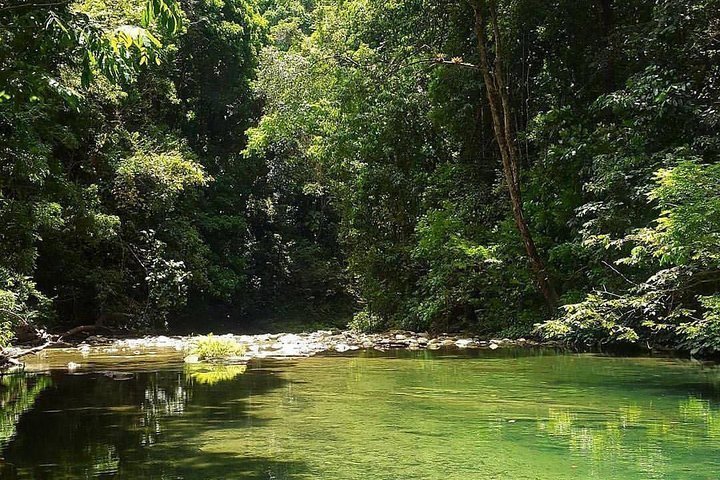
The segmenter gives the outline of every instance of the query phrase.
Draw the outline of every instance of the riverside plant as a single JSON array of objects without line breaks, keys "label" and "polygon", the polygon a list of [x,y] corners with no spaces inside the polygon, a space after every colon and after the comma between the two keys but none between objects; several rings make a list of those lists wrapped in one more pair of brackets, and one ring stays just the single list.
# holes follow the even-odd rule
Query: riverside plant
[{"label": "riverside plant", "polygon": [[190,355],[187,359],[198,361],[216,361],[244,355],[246,351],[246,346],[237,342],[231,338],[223,337],[217,337],[212,334],[205,336],[198,337],[191,350]]}]

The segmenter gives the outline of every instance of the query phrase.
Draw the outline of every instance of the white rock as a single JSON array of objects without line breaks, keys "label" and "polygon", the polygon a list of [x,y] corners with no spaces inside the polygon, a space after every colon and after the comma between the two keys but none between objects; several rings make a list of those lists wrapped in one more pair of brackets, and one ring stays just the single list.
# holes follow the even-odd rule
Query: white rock
[{"label": "white rock", "polygon": [[87,358],[90,354],[91,350],[90,346],[86,344],[81,344],[78,348],[83,358]]},{"label": "white rock", "polygon": [[289,344],[287,343],[293,344],[302,342],[302,338],[299,336],[295,334],[287,334],[278,338],[278,341],[282,343]]},{"label": "white rock", "polygon": [[200,360],[198,356],[196,355],[189,355],[184,358],[184,362],[188,364],[195,364],[200,363]]}]

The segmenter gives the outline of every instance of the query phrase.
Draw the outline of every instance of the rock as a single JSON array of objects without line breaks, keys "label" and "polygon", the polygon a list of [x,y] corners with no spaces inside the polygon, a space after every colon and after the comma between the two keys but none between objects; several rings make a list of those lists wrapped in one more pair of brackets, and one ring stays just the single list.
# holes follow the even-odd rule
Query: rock
[{"label": "rock", "polygon": [[78,346],[78,350],[79,350],[83,358],[84,358],[88,357],[91,351],[91,347],[86,344],[82,344]]},{"label": "rock", "polygon": [[491,350],[495,350],[499,348],[499,345],[495,343],[491,343],[489,346],[489,347]]},{"label": "rock", "polygon": [[340,353],[350,350],[350,346],[349,346],[345,344],[341,343],[336,345],[335,344],[334,350]]},{"label": "rock", "polygon": [[301,348],[295,345],[286,345],[281,349],[271,353],[276,356],[291,357],[309,356],[309,353],[305,351]]},{"label": "rock", "polygon": [[295,334],[285,334],[278,338],[279,342],[287,344],[290,343],[294,344],[302,342],[302,338],[299,336]]},{"label": "rock", "polygon": [[80,364],[73,362],[69,362],[67,365],[68,372],[69,371],[74,371],[81,366],[80,365]]},{"label": "rock", "polygon": [[473,343],[474,343],[472,339],[460,339],[455,342],[455,345],[459,348],[463,348],[461,349],[467,348],[473,345]]},{"label": "rock", "polygon": [[184,358],[184,362],[188,364],[195,364],[200,363],[200,360],[198,356],[196,355],[189,355]]}]

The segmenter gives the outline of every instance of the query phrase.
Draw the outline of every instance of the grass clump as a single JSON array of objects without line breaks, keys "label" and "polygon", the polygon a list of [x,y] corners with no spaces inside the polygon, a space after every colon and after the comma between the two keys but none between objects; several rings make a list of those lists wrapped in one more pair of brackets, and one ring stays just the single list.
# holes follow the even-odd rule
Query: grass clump
[{"label": "grass clump", "polygon": [[231,357],[243,356],[246,350],[245,345],[240,344],[231,338],[221,337],[216,337],[212,334],[205,336],[199,337],[191,351],[191,355],[195,356],[200,360],[219,360]]}]

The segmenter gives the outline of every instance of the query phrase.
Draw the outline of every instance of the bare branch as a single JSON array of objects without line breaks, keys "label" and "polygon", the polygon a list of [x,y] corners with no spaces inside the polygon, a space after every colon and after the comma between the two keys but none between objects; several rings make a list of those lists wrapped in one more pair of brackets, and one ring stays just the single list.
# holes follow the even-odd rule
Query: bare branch
[{"label": "bare branch", "polygon": [[449,65],[468,68],[479,70],[479,66],[471,63],[460,61],[455,60],[435,59],[430,59],[430,62],[438,64]]}]

